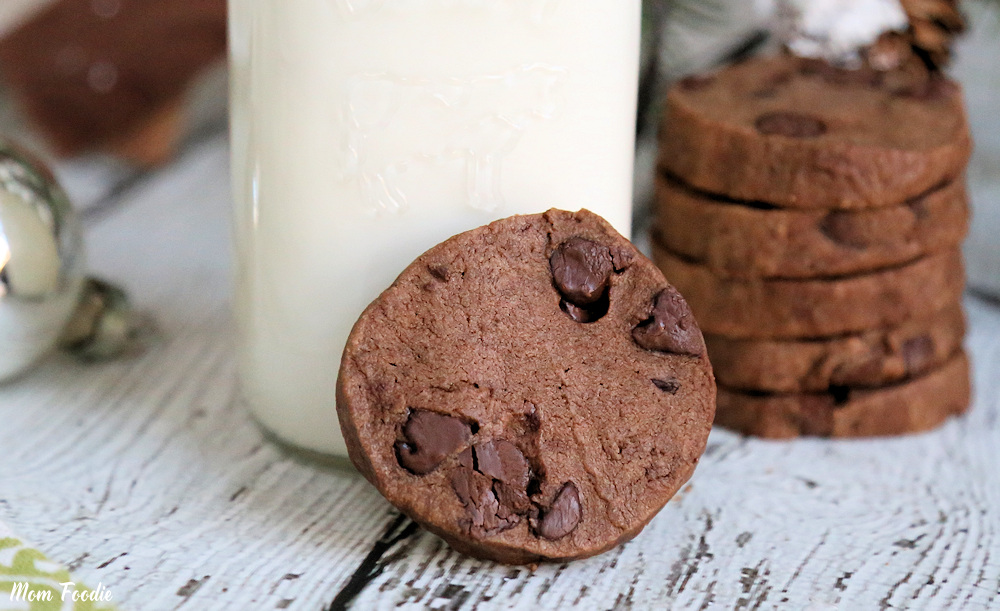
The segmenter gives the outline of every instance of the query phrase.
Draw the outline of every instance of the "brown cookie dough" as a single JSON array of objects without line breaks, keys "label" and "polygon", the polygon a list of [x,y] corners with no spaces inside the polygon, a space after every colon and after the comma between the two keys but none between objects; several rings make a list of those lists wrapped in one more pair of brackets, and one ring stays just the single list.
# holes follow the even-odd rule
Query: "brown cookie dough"
[{"label": "brown cookie dough", "polygon": [[799,436],[846,437],[888,436],[927,431],[944,423],[950,416],[964,413],[968,407],[971,393],[969,363],[964,352],[959,352],[944,365],[924,376],[902,384],[874,390],[848,391],[831,394],[769,395],[751,395],[719,388],[716,424],[746,434],[769,438],[791,438]]},{"label": "brown cookie dough", "polygon": [[719,278],[706,267],[689,262],[654,244],[654,258],[664,273],[686,298],[705,333],[736,338],[820,338],[900,325],[920,315],[941,310],[958,299],[964,287],[964,270],[960,251],[954,250],[927,256],[909,264],[868,274],[826,279],[784,280],[744,280]]},{"label": "brown cookie dough", "polygon": [[829,339],[809,340],[743,340],[711,335],[704,336],[718,383],[731,389],[777,393],[823,392],[835,387],[867,388],[880,387],[920,376],[940,366],[961,348],[965,330],[965,319],[960,303],[956,302],[939,312],[906,322],[902,326]]},{"label": "brown cookie dough", "polygon": [[338,414],[352,461],[392,504],[463,553],[507,563],[565,560],[595,555],[635,536],[691,475],[705,447],[714,412],[714,380],[699,328],[686,304],[654,265],[599,217],[586,211],[575,213],[552,210],[544,214],[511,217],[451,238],[418,258],[362,315],[348,339],[338,382]]},{"label": "brown cookie dough", "polygon": [[894,73],[837,70],[817,61],[784,56],[752,59],[713,74],[681,80],[669,91],[660,140],[660,166],[701,190],[751,202],[765,202],[783,208],[856,209],[896,205],[961,176],[970,154],[971,142],[959,85],[942,77],[915,83]]},{"label": "brown cookie dough", "polygon": [[657,180],[657,218],[653,237],[669,249],[706,266],[719,276],[741,278],[799,278],[853,274],[902,264],[928,254],[959,246],[967,231],[969,212],[964,181],[958,180],[899,206],[857,211],[799,210],[752,207],[698,193],[666,175]]}]

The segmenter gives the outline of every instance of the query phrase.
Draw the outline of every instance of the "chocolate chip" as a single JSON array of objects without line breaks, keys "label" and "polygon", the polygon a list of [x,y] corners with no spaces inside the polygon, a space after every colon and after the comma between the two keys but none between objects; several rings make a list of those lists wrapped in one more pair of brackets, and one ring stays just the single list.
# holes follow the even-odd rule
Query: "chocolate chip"
[{"label": "chocolate chip", "polygon": [[474,469],[475,461],[472,448],[470,446],[464,450],[458,455],[458,464],[470,470]]},{"label": "chocolate chip", "polygon": [[482,444],[476,445],[474,449],[478,470],[484,474],[520,490],[526,490],[531,474],[529,463],[521,451],[513,444],[505,440],[495,440]]},{"label": "chocolate chip", "polygon": [[533,509],[532,503],[528,495],[526,488],[521,488],[509,485],[502,482],[494,482],[494,493],[502,509],[501,513],[504,517],[521,516]]},{"label": "chocolate chip", "polygon": [[670,378],[665,380],[661,379],[653,379],[652,382],[658,389],[669,394],[674,395],[680,390],[680,382],[674,378]]},{"label": "chocolate chip", "polygon": [[606,293],[613,270],[610,248],[587,239],[574,237],[561,244],[550,257],[550,266],[555,285],[565,300],[574,305],[583,307],[596,303]]},{"label": "chocolate chip", "polygon": [[609,306],[609,301],[605,298],[587,308],[579,307],[569,302],[564,299],[560,300],[560,309],[568,315],[573,320],[579,323],[586,324],[592,323],[604,317],[607,313]]},{"label": "chocolate chip", "polygon": [[633,330],[633,337],[637,344],[644,349],[686,355],[699,356],[704,353],[704,343],[700,330],[688,305],[675,289],[668,287],[656,296],[651,316],[645,321]]},{"label": "chocolate chip", "polygon": [[428,272],[436,279],[445,282],[448,280],[448,267],[444,265],[439,265],[433,264],[428,266]]},{"label": "chocolate chip", "polygon": [[882,379],[886,354],[877,352],[865,360],[841,364],[831,373],[830,380],[832,385],[836,387],[864,387],[878,385]]},{"label": "chocolate chip", "polygon": [[489,537],[517,525],[521,518],[502,505],[494,492],[492,479],[471,469],[460,467],[453,471],[450,478],[452,487],[466,511],[466,517],[463,523],[464,528],[477,538]]},{"label": "chocolate chip", "polygon": [[835,242],[855,248],[864,248],[870,245],[872,240],[868,234],[869,226],[855,214],[842,211],[833,211],[826,215],[818,225],[823,234]]},{"label": "chocolate chip", "polygon": [[543,512],[535,527],[536,533],[543,538],[554,541],[563,538],[572,532],[580,522],[581,516],[581,506],[578,488],[571,482],[566,482],[557,494],[551,506]]},{"label": "chocolate chip", "polygon": [[526,430],[530,432],[536,432],[540,430],[541,426],[541,419],[537,412],[537,408],[532,404],[530,410],[526,413],[524,417]]},{"label": "chocolate chip", "polygon": [[531,477],[531,469],[522,452],[513,444],[505,440],[493,440],[464,450],[458,457],[459,466],[451,473],[452,486],[467,512],[467,526],[471,533],[477,536],[490,536],[516,525],[522,517],[533,509],[527,490]]},{"label": "chocolate chip", "polygon": [[756,130],[765,135],[777,135],[795,138],[809,138],[821,136],[827,132],[827,125],[820,119],[812,116],[793,112],[777,111],[761,115],[755,122]]},{"label": "chocolate chip", "polygon": [[714,76],[708,75],[690,75],[681,79],[678,83],[679,88],[686,91],[698,91],[706,88],[713,83],[715,79]]},{"label": "chocolate chip", "polygon": [[471,424],[457,418],[425,410],[412,410],[407,421],[403,427],[403,435],[406,441],[397,441],[396,446],[397,457],[401,466],[414,474],[421,475],[429,473],[435,469],[449,456],[467,444],[472,434]]},{"label": "chocolate chip", "polygon": [[906,340],[902,346],[902,352],[908,376],[918,375],[926,370],[933,365],[934,357],[934,343],[931,337],[925,334]]}]

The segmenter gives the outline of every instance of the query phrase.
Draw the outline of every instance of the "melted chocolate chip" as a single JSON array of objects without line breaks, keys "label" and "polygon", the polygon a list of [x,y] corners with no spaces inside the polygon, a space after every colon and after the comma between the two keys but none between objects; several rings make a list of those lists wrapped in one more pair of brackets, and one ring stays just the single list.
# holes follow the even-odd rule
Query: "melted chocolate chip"
[{"label": "melted chocolate chip", "polygon": [[483,444],[476,445],[474,450],[479,471],[499,481],[525,491],[530,478],[531,471],[527,460],[521,451],[513,444],[505,440],[494,440]]},{"label": "melted chocolate chip", "polygon": [[443,265],[428,265],[428,270],[431,275],[436,279],[445,283],[448,279],[448,275],[449,271],[447,266]]},{"label": "melted chocolate chip", "polygon": [[530,410],[524,417],[526,430],[530,432],[536,432],[540,430],[541,426],[541,419],[537,412],[537,408],[532,404]]},{"label": "melted chocolate chip", "polygon": [[777,111],[764,114],[757,118],[755,126],[760,133],[766,135],[777,135],[795,138],[809,138],[821,136],[826,133],[827,129],[825,122],[818,118],[812,116],[794,112]]},{"label": "melted chocolate chip", "polygon": [[902,346],[902,352],[908,376],[917,375],[925,371],[933,364],[934,356],[934,343],[930,336],[926,334],[911,338],[905,341]]},{"label": "melted chocolate chip", "polygon": [[471,470],[474,469],[475,461],[472,448],[470,446],[464,450],[458,455],[458,459],[459,465]]},{"label": "melted chocolate chip", "polygon": [[704,354],[704,343],[700,330],[688,305],[674,288],[668,287],[656,296],[651,316],[645,321],[633,330],[633,337],[637,344],[643,348],[649,350],[695,356]]},{"label": "melted chocolate chip", "polygon": [[493,489],[493,480],[471,469],[460,467],[452,472],[451,477],[452,487],[466,511],[467,516],[463,525],[473,536],[481,538],[491,536],[517,525],[521,517],[511,513],[508,508],[502,506]]},{"label": "melted chocolate chip", "polygon": [[414,474],[423,475],[432,472],[449,456],[467,444],[472,434],[471,424],[457,418],[425,410],[412,410],[407,421],[402,428],[405,441],[397,441],[396,446],[397,457],[401,466]]},{"label": "melted chocolate chip", "polygon": [[459,466],[452,471],[451,480],[453,488],[466,510],[467,515],[465,525],[475,537],[488,537],[514,526],[533,509],[527,490],[531,479],[531,468],[523,453],[513,444],[505,440],[493,440],[467,449],[458,456]]},{"label": "melted chocolate chip", "polygon": [[606,293],[613,270],[612,256],[609,248],[587,239],[576,237],[568,240],[559,246],[550,257],[550,266],[555,285],[565,300],[573,305],[584,307],[598,302]]},{"label": "melted chocolate chip", "polygon": [[505,517],[521,516],[522,517],[532,511],[534,507],[525,488],[521,488],[498,481],[494,483],[494,493],[497,497]]},{"label": "melted chocolate chip", "polygon": [[860,387],[878,385],[883,375],[883,365],[886,357],[885,353],[877,353],[870,356],[867,360],[851,363],[845,363],[838,367],[831,373],[830,380],[832,385],[836,387]]},{"label": "melted chocolate chip", "polygon": [[610,304],[606,297],[586,308],[579,307],[569,302],[564,299],[560,300],[560,309],[568,315],[573,320],[579,323],[586,324],[592,323],[598,321],[606,315]]},{"label": "melted chocolate chip", "polygon": [[673,395],[677,394],[680,388],[680,382],[674,378],[667,379],[653,379],[652,382],[658,389],[666,393]]},{"label": "melted chocolate chip", "polygon": [[868,228],[866,224],[858,221],[858,216],[849,212],[839,211],[833,211],[826,215],[820,223],[819,227],[822,233],[835,242],[855,248],[863,248],[870,245],[870,238],[866,233]]},{"label": "melted chocolate chip", "polygon": [[543,511],[535,526],[536,533],[543,538],[554,541],[563,538],[569,534],[576,528],[580,521],[582,513],[578,488],[571,482],[566,482],[557,494],[552,504],[547,510]]}]

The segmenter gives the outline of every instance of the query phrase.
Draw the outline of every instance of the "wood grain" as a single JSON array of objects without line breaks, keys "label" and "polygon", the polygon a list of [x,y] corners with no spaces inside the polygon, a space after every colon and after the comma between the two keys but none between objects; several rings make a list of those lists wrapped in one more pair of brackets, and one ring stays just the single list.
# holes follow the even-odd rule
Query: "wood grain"
[{"label": "wood grain", "polygon": [[360,477],[348,470],[302,463],[265,440],[236,399],[229,297],[227,150],[222,135],[196,145],[170,169],[136,182],[89,228],[91,266],[103,276],[124,284],[159,321],[159,340],[140,358],[87,367],[57,355],[28,377],[0,389],[0,519],[92,585],[103,582],[123,609],[293,609],[426,607],[439,609],[538,608],[815,609],[984,609],[1000,607],[1000,308],[972,297],[967,300],[977,401],[970,415],[931,434],[897,440],[764,442],[717,431],[692,482],[635,541],[601,557],[568,565],[512,568],[466,559],[397,515]]}]

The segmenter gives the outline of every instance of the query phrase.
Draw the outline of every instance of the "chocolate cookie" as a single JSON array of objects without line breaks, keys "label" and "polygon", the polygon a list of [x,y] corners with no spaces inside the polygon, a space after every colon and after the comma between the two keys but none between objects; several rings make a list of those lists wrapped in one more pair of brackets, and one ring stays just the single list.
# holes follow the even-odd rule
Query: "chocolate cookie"
[{"label": "chocolate cookie", "polygon": [[924,313],[939,311],[958,300],[964,285],[964,273],[961,252],[955,249],[927,256],[909,264],[868,274],[826,279],[782,280],[742,280],[717,277],[706,267],[689,262],[654,244],[654,259],[690,304],[705,333],[736,338],[820,338],[900,325]]},{"label": "chocolate cookie", "polygon": [[896,435],[930,430],[940,425],[951,416],[965,413],[970,401],[970,376],[968,358],[961,351],[941,367],[912,381],[875,390],[855,391],[841,390],[835,393],[787,395],[752,395],[719,388],[716,424],[747,434],[770,438],[790,438],[802,435],[829,437],[856,437]]},{"label": "chocolate cookie", "polygon": [[959,85],[941,76],[914,84],[891,73],[841,71],[812,60],[783,56],[748,60],[708,76],[684,78],[668,94],[660,142],[660,166],[699,189],[742,200],[795,208],[854,209],[897,205],[961,176],[972,149]]},{"label": "chocolate cookie", "polygon": [[464,553],[510,564],[573,559],[597,554],[635,536],[689,477],[704,449],[714,413],[714,380],[700,331],[685,302],[652,263],[597,215],[552,210],[544,214],[508,218],[451,238],[422,255],[363,313],[348,339],[338,382],[338,412],[351,460],[393,505]]},{"label": "chocolate cookie", "polygon": [[809,340],[744,340],[712,335],[704,336],[718,383],[731,389],[777,393],[823,392],[836,387],[870,388],[879,387],[917,377],[940,366],[960,349],[965,331],[965,319],[960,303],[956,302],[939,312],[909,321],[895,328],[876,330],[829,339]]},{"label": "chocolate cookie", "polygon": [[853,274],[902,264],[927,254],[959,246],[967,231],[969,212],[964,181],[958,180],[899,206],[857,211],[799,210],[748,206],[696,192],[666,175],[657,180],[657,219],[653,237],[669,249],[706,266],[720,276],[740,278],[799,278]]}]

